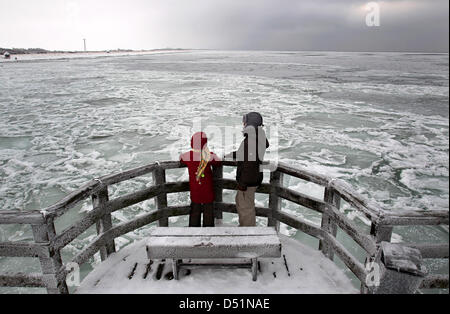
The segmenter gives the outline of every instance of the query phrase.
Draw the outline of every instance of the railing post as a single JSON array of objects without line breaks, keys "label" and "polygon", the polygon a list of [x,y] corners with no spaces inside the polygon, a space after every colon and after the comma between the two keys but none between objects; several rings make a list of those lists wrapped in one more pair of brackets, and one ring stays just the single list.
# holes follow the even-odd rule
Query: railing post
[{"label": "railing post", "polygon": [[[331,216],[327,212],[326,208],[322,215],[321,227],[323,231],[328,233],[335,237],[336,237],[337,233],[337,224],[332,220]],[[335,192],[333,188],[327,187],[326,186],[324,194],[324,202],[331,206],[336,207],[339,211],[340,207],[340,196]],[[320,240],[319,245],[319,249],[326,256],[331,260],[335,259],[334,258],[334,253],[327,243],[323,240]]]},{"label": "railing post", "polygon": [[47,292],[50,294],[68,294],[68,289],[65,280],[57,280],[57,274],[63,265],[60,253],[60,249],[56,249],[52,250],[49,245],[50,243],[56,235],[53,218],[49,218],[44,224],[36,225],[32,225],[33,236],[36,243],[44,243],[48,245],[49,251],[49,257],[39,257],[41,268],[43,275],[51,275],[47,278],[52,278],[47,283]]},{"label": "railing post", "polygon": [[[221,165],[219,166],[214,166],[213,169],[214,190],[215,194],[215,203],[219,203],[223,202],[223,190],[222,183],[219,184],[219,181],[223,179],[223,166]],[[214,211],[215,215],[215,219],[220,220],[224,219],[223,218],[223,212],[219,210],[218,210],[215,205]]]},{"label": "railing post", "polygon": [[[165,184],[166,182],[166,174],[165,169],[161,168],[162,167],[158,167],[154,170],[153,175],[154,186],[161,186]],[[161,194],[156,197],[156,201],[157,209],[160,210],[167,208],[167,194],[165,190],[166,189],[163,189]],[[159,219],[158,222],[158,226],[161,227],[168,227],[169,223],[169,221],[168,217],[167,217]]]},{"label": "railing post", "polygon": [[[108,187],[106,186],[95,194],[92,195],[92,202],[94,208],[99,207],[106,210],[105,206],[109,199],[108,192]],[[97,234],[99,235],[107,231],[112,228],[112,220],[111,213],[105,213],[96,223]],[[100,248],[100,252],[101,260],[104,261],[111,254],[115,252],[115,246],[114,239],[108,239],[105,245]]]},{"label": "railing post", "polygon": [[390,242],[392,237],[393,227],[389,226],[382,225],[372,221],[370,234],[373,236],[376,243],[380,243],[383,241]]},{"label": "railing post", "polygon": [[269,205],[270,213],[268,219],[268,227],[275,227],[278,233],[280,227],[280,223],[276,217],[276,212],[281,211],[281,200],[278,194],[278,188],[282,186],[283,178],[283,174],[277,170],[270,173],[270,189],[271,189],[269,197]]},{"label": "railing post", "polygon": [[391,243],[383,241],[380,245],[379,251],[375,262],[377,266],[373,276],[374,281],[368,289],[364,292],[372,294],[413,294],[420,286],[423,280],[427,276],[427,271],[423,263],[422,255],[418,249],[413,248],[397,243]]}]

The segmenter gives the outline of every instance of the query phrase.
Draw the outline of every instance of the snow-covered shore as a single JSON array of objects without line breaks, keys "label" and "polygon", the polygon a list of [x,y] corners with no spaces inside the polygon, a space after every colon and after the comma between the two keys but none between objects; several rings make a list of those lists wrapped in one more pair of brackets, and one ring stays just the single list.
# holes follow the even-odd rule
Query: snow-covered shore
[{"label": "snow-covered shore", "polygon": [[19,62],[23,61],[44,60],[76,59],[81,58],[109,57],[142,55],[167,53],[182,52],[187,50],[173,49],[159,49],[157,50],[133,51],[117,51],[81,52],[59,52],[53,53],[53,52],[34,54],[14,54],[8,59],[0,57],[0,63],[5,62]]}]

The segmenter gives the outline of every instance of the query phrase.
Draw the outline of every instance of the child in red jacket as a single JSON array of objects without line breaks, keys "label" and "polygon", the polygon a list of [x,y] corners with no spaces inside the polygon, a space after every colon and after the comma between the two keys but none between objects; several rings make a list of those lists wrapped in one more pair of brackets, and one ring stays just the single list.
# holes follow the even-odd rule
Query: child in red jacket
[{"label": "child in red jacket", "polygon": [[211,166],[220,165],[221,161],[218,156],[208,150],[206,134],[202,132],[198,132],[193,135],[191,139],[191,144],[192,150],[181,155],[179,161],[188,167],[190,188],[191,208],[189,220],[189,227],[200,227],[201,214],[203,211],[203,227],[214,227],[214,193],[213,178]]}]

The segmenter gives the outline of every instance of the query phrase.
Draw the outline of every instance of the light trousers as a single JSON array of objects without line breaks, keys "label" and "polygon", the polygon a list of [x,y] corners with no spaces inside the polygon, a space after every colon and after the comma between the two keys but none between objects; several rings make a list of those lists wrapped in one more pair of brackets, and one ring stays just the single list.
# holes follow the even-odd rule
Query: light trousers
[{"label": "light trousers", "polygon": [[247,187],[247,191],[242,191],[238,190],[236,196],[236,206],[239,217],[239,225],[242,227],[252,226],[256,226],[255,198],[255,194],[257,187]]}]

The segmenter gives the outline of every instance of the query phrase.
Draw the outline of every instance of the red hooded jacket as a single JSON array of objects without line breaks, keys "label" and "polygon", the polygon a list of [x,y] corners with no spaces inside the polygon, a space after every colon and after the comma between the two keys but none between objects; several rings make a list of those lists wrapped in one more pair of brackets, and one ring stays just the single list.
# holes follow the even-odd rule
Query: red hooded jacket
[{"label": "red hooded jacket", "polygon": [[195,203],[202,203],[200,204],[211,203],[214,201],[214,195],[213,176],[211,166],[220,165],[221,161],[219,157],[212,152],[211,153],[211,157],[204,171],[204,176],[201,177],[198,183],[196,179],[196,174],[201,158],[201,150],[207,143],[207,139],[206,134],[202,132],[198,132],[193,135],[191,139],[191,147],[194,149],[185,153],[180,156],[180,162],[184,164],[188,167],[190,188],[190,193],[191,201]]}]

